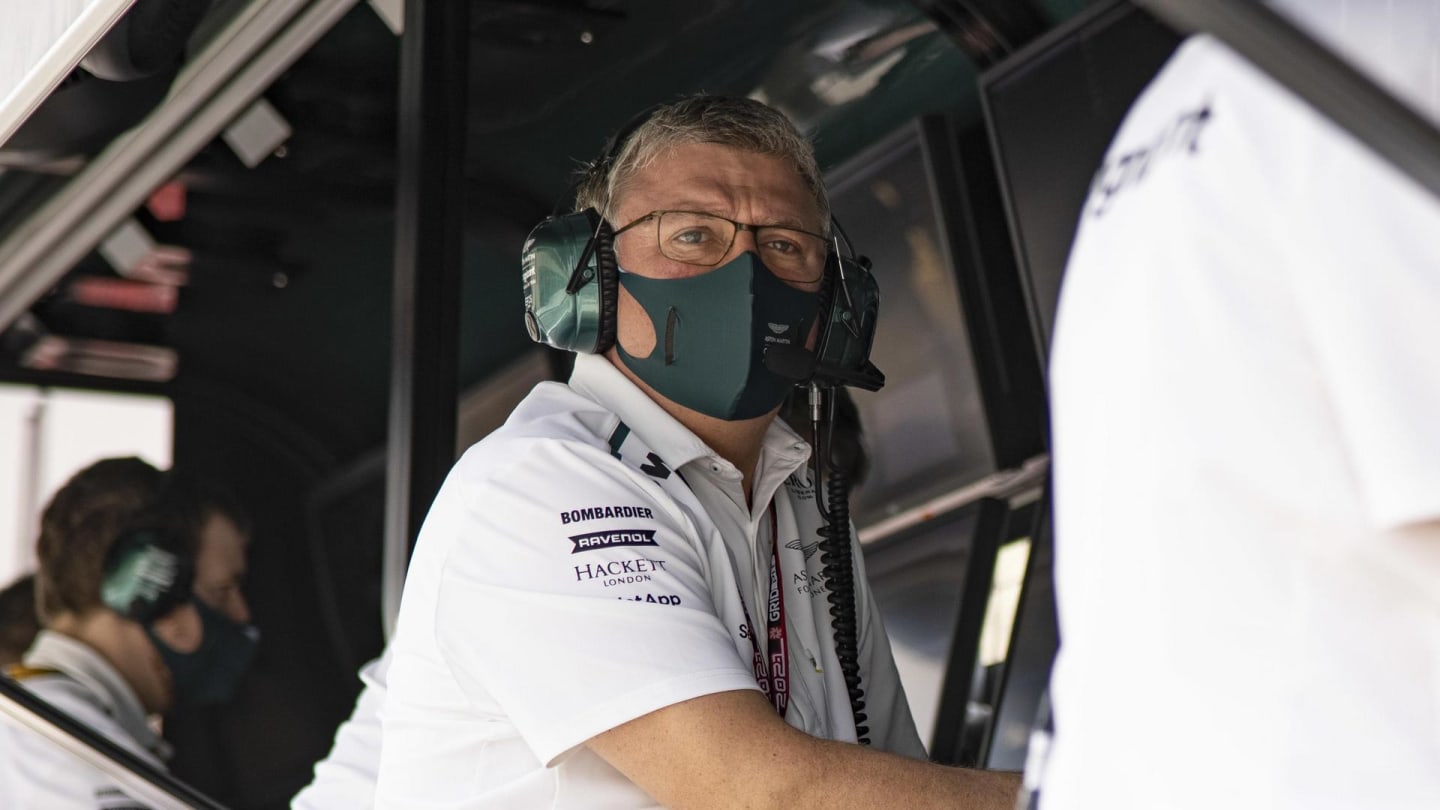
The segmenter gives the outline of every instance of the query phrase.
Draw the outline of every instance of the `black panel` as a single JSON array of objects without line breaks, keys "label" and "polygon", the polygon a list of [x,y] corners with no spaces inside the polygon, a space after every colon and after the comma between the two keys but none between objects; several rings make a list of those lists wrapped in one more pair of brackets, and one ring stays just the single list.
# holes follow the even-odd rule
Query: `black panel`
[{"label": "black panel", "polygon": [[854,391],[871,463],[865,485],[856,489],[857,512],[866,520],[984,477],[996,469],[986,410],[958,285],[951,227],[937,201],[937,183],[953,188],[955,177],[939,178],[932,166],[921,127],[917,121],[857,156],[828,178],[832,208],[860,254],[870,257],[881,294],[880,316],[871,358],[886,376],[886,386],[878,392]]},{"label": "black panel", "polygon": [[256,662],[233,701],[219,707],[187,710],[166,719],[165,733],[178,752],[169,765],[175,775],[234,809],[282,807],[310,779],[312,764],[328,751],[334,729],[349,710],[359,682],[336,666],[317,597],[306,534],[305,502],[334,462],[301,428],[234,390],[184,376],[174,384],[175,465],[214,480],[232,490],[253,518],[245,594],[262,637]]},{"label": "black panel", "polygon": [[945,226],[973,356],[976,379],[984,406],[996,469],[1013,469],[1045,450],[1047,417],[1044,385],[1039,359],[1029,338],[1032,329],[1020,274],[1011,248],[1001,192],[985,130],[978,122],[956,128],[941,116],[929,116],[921,121],[927,160],[933,176],[936,204]]},{"label": "black panel", "polygon": [[1178,35],[1128,3],[1111,2],[1086,12],[981,77],[981,93],[1009,213],[1017,258],[1023,272],[1042,358],[1046,356],[1062,277],[1080,211],[1094,173],[1129,106],[1181,41]]},{"label": "black panel", "polygon": [[379,655],[384,645],[381,593],[385,496],[385,454],[377,450],[338,472],[310,493],[307,504],[309,554],[318,603],[330,643],[328,652],[332,653],[347,688],[353,691],[360,684],[353,676],[363,664]]}]

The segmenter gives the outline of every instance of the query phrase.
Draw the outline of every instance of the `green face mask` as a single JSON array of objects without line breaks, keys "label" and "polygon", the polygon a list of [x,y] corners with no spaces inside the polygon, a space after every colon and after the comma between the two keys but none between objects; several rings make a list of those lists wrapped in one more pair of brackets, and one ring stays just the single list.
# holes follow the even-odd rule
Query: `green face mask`
[{"label": "green face mask", "polygon": [[749,251],[713,271],[685,278],[651,279],[622,271],[618,282],[645,310],[654,327],[658,343],[648,357],[636,358],[617,345],[618,354],[629,369],[663,396],[687,408],[720,419],[739,420],[757,417],[776,408],[796,382],[769,371],[763,361],[765,349],[773,344],[803,347],[817,312],[818,294],[793,288],[765,268],[757,254]]},{"label": "green face mask", "polygon": [[253,659],[258,645],[259,631],[252,626],[239,624],[196,599],[193,603],[202,619],[203,639],[198,649],[189,653],[180,653],[167,646],[147,625],[146,629],[171,674],[176,704],[180,706],[197,706],[221,703],[232,697]]}]

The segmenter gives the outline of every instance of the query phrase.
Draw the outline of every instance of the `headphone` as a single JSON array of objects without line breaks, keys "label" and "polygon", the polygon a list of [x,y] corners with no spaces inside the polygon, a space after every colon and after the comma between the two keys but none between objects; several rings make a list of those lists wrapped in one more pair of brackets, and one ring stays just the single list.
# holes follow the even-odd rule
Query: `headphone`
[{"label": "headphone", "polygon": [[[612,227],[595,209],[549,217],[533,229],[524,243],[521,257],[526,329],[533,341],[562,350],[580,353],[605,353],[615,344],[618,292],[618,264],[615,256]],[[849,254],[841,255],[838,238],[827,260],[821,292],[820,329],[815,353],[797,347],[786,353],[767,352],[766,364],[773,371],[802,383],[812,382],[824,385],[848,385],[876,391],[884,384],[884,375],[868,360],[878,317],[879,290],[865,257],[856,255],[837,223],[833,223]],[[590,173],[609,174],[628,139],[655,114],[658,106],[642,112],[614,134]]]},{"label": "headphone", "polygon": [[146,624],[165,615],[191,599],[195,568],[193,559],[182,547],[174,535],[156,528],[143,528],[128,531],[119,536],[107,554],[102,567],[101,600],[104,605],[129,619]]}]

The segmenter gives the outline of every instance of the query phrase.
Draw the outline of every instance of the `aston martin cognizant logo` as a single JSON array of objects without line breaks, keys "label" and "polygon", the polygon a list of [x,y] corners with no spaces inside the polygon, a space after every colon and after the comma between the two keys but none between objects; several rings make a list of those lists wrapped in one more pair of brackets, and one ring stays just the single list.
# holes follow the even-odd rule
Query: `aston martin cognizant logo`
[{"label": "aston martin cognizant logo", "polygon": [[781,335],[788,331],[788,329],[791,327],[787,324],[766,323],[773,333],[777,335]]}]

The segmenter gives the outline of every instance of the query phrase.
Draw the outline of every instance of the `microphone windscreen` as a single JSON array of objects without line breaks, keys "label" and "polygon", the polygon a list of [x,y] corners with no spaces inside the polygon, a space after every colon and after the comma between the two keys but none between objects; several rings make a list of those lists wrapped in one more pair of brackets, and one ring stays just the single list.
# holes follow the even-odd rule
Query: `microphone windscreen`
[{"label": "microphone windscreen", "polygon": [[813,376],[817,361],[817,355],[798,346],[786,345],[771,345],[766,348],[763,357],[764,364],[769,371],[780,376],[797,381],[808,380]]}]

